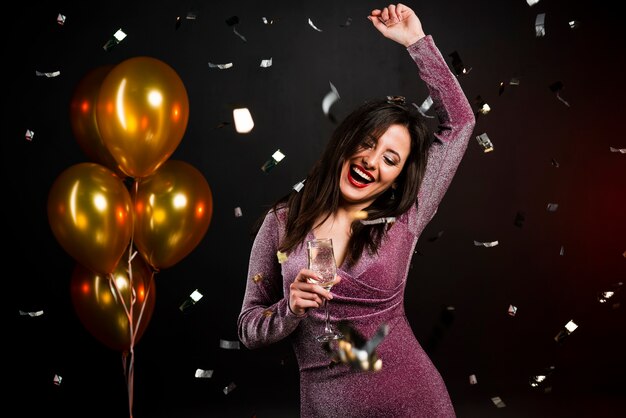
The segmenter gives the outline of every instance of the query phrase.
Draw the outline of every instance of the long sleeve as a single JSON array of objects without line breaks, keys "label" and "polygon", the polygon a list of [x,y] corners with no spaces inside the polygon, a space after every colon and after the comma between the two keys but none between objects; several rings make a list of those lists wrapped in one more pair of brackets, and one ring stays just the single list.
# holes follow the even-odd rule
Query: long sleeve
[{"label": "long sleeve", "polygon": [[436,139],[433,143],[429,151],[425,175],[418,192],[417,209],[417,221],[414,225],[414,232],[420,233],[436,212],[437,208],[450,184],[464,154],[475,125],[475,117],[466,97],[457,79],[452,73],[430,35],[428,35],[406,49],[417,65],[421,79],[426,83],[440,124],[435,135]]},{"label": "long sleeve", "polygon": [[297,316],[289,309],[288,300],[284,295],[281,269],[277,259],[277,253],[279,242],[279,235],[282,231],[277,214],[271,210],[266,216],[252,246],[249,264],[246,289],[241,311],[238,318],[238,332],[240,341],[248,348],[258,348],[275,342],[285,338],[295,330],[303,316]]}]

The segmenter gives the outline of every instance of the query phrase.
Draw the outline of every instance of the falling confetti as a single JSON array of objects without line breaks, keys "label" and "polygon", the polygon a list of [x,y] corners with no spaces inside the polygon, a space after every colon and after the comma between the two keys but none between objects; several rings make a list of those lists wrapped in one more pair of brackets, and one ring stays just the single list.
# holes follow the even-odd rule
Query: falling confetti
[{"label": "falling confetti", "polygon": [[361,223],[365,225],[371,225],[384,223],[385,224],[390,224],[395,222],[396,221],[396,217],[382,217],[384,218],[380,218],[369,220],[361,220]]},{"label": "falling confetti", "polygon": [[228,386],[224,387],[223,392],[226,396],[227,395],[230,393],[237,387],[235,383],[233,382],[231,382]]},{"label": "falling confetti", "polygon": [[498,241],[486,242],[481,242],[474,240],[474,245],[477,246],[482,246],[488,248],[494,247],[498,245],[499,245],[499,243]]},{"label": "falling confetti", "polygon": [[431,96],[428,96],[420,106],[417,106],[414,102],[413,104],[417,109],[422,116],[428,118],[434,118],[434,116],[427,115],[426,113],[431,107],[433,103]]},{"label": "falling confetti", "polygon": [[216,64],[209,62],[208,64],[209,68],[217,68],[221,70],[226,69],[232,68],[234,64],[232,62],[230,63],[220,64]]},{"label": "falling confetti", "polygon": [[476,385],[477,383],[477,378],[475,374],[473,374],[469,376],[469,384],[472,385]]},{"label": "falling confetti", "polygon": [[610,147],[610,152],[620,153],[622,154],[626,154],[626,148],[618,149],[619,148]]},{"label": "falling confetti", "polygon": [[250,132],[254,127],[254,122],[251,114],[249,108],[234,108],[233,111],[233,117],[235,128],[238,133],[245,134]]},{"label": "falling confetti", "polygon": [[211,378],[213,374],[214,371],[212,370],[197,369],[195,372],[195,377],[198,378]]},{"label": "falling confetti", "polygon": [[247,42],[247,41],[246,37],[237,31],[235,27],[233,27],[233,32],[245,42]]},{"label": "falling confetti", "polygon": [[21,316],[25,316],[36,317],[40,316],[44,314],[44,312],[43,310],[37,311],[25,311],[19,310],[20,317]]},{"label": "falling confetti", "polygon": [[486,133],[479,134],[476,138],[478,142],[483,148],[483,150],[485,153],[493,151],[494,149],[493,145],[490,139]]},{"label": "falling confetti", "polygon": [[491,398],[492,401],[497,408],[502,408],[506,407],[506,404],[504,403],[500,397],[496,396]]},{"label": "falling confetti", "polygon": [[508,309],[508,314],[513,317],[514,316],[516,315],[517,311],[518,308],[515,306],[511,304]]},{"label": "falling confetti", "polygon": [[25,135],[25,139],[28,141],[32,141],[34,137],[34,131],[27,129]]},{"label": "falling confetti", "polygon": [[538,387],[544,385],[546,380],[554,371],[555,370],[555,366],[550,366],[545,369],[540,373],[529,378],[529,383],[531,387]]},{"label": "falling confetti", "polygon": [[570,320],[558,334],[554,338],[556,342],[561,342],[575,330],[577,329],[578,325],[577,325],[572,321],[574,320]]},{"label": "falling confetti", "polygon": [[63,26],[66,20],[66,16],[60,13],[59,13],[56,20],[59,25]]},{"label": "falling confetti", "polygon": [[603,291],[599,292],[597,296],[597,299],[599,303],[604,304],[610,299],[615,296],[616,293],[620,291],[623,284],[623,282],[618,282],[610,287],[610,289]]},{"label": "falling confetti", "polygon": [[263,278],[262,274],[258,273],[252,277],[252,280],[253,282],[258,284],[259,283],[263,280]]},{"label": "falling confetti", "polygon": [[559,255],[562,256],[564,256],[565,250],[564,251],[564,246],[561,246],[560,249]]},{"label": "falling confetti", "polygon": [[570,29],[576,29],[580,27],[580,22],[575,20],[573,20],[568,22]]},{"label": "falling confetti", "polygon": [[53,377],[53,382],[56,386],[60,386],[62,381],[62,377],[59,375],[55,374],[54,379]]},{"label": "falling confetti", "polygon": [[287,262],[288,257],[286,253],[279,251],[277,251],[277,257],[279,264],[283,264],[286,260]]},{"label": "falling confetti", "polygon": [[242,209],[239,207],[235,207],[234,210],[234,216],[237,217],[242,217]]},{"label": "falling confetti", "polygon": [[491,109],[489,105],[488,105],[480,95],[476,97],[474,101],[478,109],[478,110],[477,114],[481,114],[485,115],[489,113]]},{"label": "falling confetti", "polygon": [[45,72],[35,71],[36,76],[44,76],[48,78],[52,78],[56,77],[60,75],[60,71],[49,72]]},{"label": "falling confetti", "polygon": [[303,180],[297,183],[292,187],[296,192],[300,192],[304,186],[306,179]]},{"label": "falling confetti", "polygon": [[106,52],[110,50],[117,45],[123,40],[125,39],[127,35],[121,30],[123,29],[119,29],[114,33],[113,37],[108,40],[103,47],[103,48]]},{"label": "falling confetti", "polygon": [[331,354],[331,360],[335,363],[349,364],[353,368],[362,371],[379,371],[382,367],[382,359],[378,358],[376,347],[382,342],[389,332],[389,328],[388,324],[384,323],[379,326],[376,332],[370,340],[366,340],[359,332],[346,322],[343,321],[338,324],[339,331],[343,334],[342,338],[334,342],[324,344],[324,348]]},{"label": "falling confetti", "polygon": [[190,307],[196,304],[203,296],[196,288],[189,296],[180,306],[179,309],[182,311],[184,311]]},{"label": "falling confetti", "polygon": [[262,165],[261,170],[262,170],[267,173],[273,169],[277,164],[285,158],[285,155],[279,150],[277,150],[272,156],[270,160],[268,160]]},{"label": "falling confetti", "polygon": [[322,108],[324,115],[328,117],[332,122],[336,122],[335,117],[329,112],[333,104],[340,99],[339,93],[333,84],[329,82],[331,90],[327,93],[323,99],[322,104]]},{"label": "falling confetti", "polygon": [[552,166],[556,168],[559,168],[560,165],[559,165],[558,161],[554,158],[552,158],[551,163]]},{"label": "falling confetti", "polygon": [[548,212],[556,212],[557,210],[559,205],[556,203],[548,203],[547,207],[546,208]]},{"label": "falling confetti", "polygon": [[471,68],[467,69],[463,63],[458,52],[454,51],[448,55],[453,58],[452,59],[452,66],[456,75],[459,76],[464,74],[468,74],[471,70]]},{"label": "falling confetti", "polygon": [[232,350],[239,350],[240,348],[240,342],[238,341],[233,341],[220,339],[219,342],[219,347],[223,349]]},{"label": "falling confetti", "polygon": [[559,81],[552,83],[549,87],[552,92],[556,94],[557,98],[567,106],[570,107],[570,105],[567,101],[563,99],[560,93],[563,88],[563,83]]},{"label": "falling confetti", "polygon": [[186,20],[196,20],[197,16],[197,12],[193,11],[189,11],[186,15]]},{"label": "falling confetti", "polygon": [[540,1],[538,0],[527,0],[528,5],[531,6],[532,6],[538,3]]},{"label": "falling confetti", "polygon": [[541,13],[536,16],[535,23],[535,33],[536,37],[544,37],[546,33],[545,30],[545,13]]},{"label": "falling confetti", "polygon": [[309,17],[308,19],[308,22],[309,26],[313,28],[315,30],[319,32],[322,32],[322,30],[317,27],[316,26]]},{"label": "falling confetti", "polygon": [[265,68],[271,67],[272,65],[272,58],[268,58],[270,59],[263,59],[260,64],[260,67]]}]

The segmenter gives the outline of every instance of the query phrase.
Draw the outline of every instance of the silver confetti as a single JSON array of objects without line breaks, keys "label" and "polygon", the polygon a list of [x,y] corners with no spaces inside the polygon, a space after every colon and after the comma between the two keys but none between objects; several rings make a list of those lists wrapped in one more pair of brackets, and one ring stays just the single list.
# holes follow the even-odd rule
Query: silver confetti
[{"label": "silver confetti", "polygon": [[547,211],[552,212],[556,212],[558,208],[559,205],[556,203],[548,203],[547,207]]},{"label": "silver confetti", "polygon": [[382,217],[384,218],[380,218],[369,220],[361,220],[360,222],[365,225],[371,225],[384,223],[386,224],[395,222],[396,218],[394,217]]},{"label": "silver confetti", "polygon": [[493,145],[491,141],[486,133],[485,133],[478,135],[476,138],[478,142],[483,148],[483,150],[485,153],[493,151],[494,149]]},{"label": "silver confetti", "polygon": [[535,31],[536,37],[541,37],[545,36],[546,32],[545,31],[545,13],[541,13],[536,16],[535,25]]},{"label": "silver confetti", "polygon": [[230,393],[237,387],[235,383],[233,382],[231,382],[228,386],[224,387],[223,392],[226,396],[227,395]]},{"label": "silver confetti", "polygon": [[182,311],[196,304],[203,296],[196,288],[190,295],[181,305],[179,308]]},{"label": "silver confetti", "polygon": [[123,29],[119,29],[114,33],[113,37],[108,40],[103,47],[104,51],[108,51],[121,42],[127,35],[121,30]]},{"label": "silver confetti", "polygon": [[242,34],[237,31],[235,27],[233,27],[233,32],[238,36],[245,42],[247,42],[247,40]]},{"label": "silver confetti", "polygon": [[196,20],[197,17],[197,13],[194,11],[189,11],[186,15],[186,19],[189,20]]},{"label": "silver confetti", "polygon": [[53,377],[53,382],[56,386],[60,386],[60,385],[62,381],[62,377],[59,375],[55,374],[54,379]]},{"label": "silver confetti", "polygon": [[44,314],[44,312],[43,310],[37,311],[25,311],[19,310],[19,314],[22,316],[38,317]]},{"label": "silver confetti", "polygon": [[34,131],[27,129],[25,135],[25,139],[29,141],[32,141],[34,137]]},{"label": "silver confetti", "polygon": [[492,397],[491,399],[495,406],[499,408],[503,408],[507,406],[506,405],[502,400],[500,397],[496,396],[497,397]]},{"label": "silver confetti", "polygon": [[36,76],[44,76],[48,78],[52,78],[56,77],[60,75],[60,71],[48,72],[41,72],[36,70],[35,72]]},{"label": "silver confetti", "polygon": [[429,95],[420,106],[417,106],[414,102],[413,104],[417,109],[422,116],[428,118],[434,118],[434,116],[427,115],[426,113],[431,107],[433,103],[433,101],[430,95]]},{"label": "silver confetti", "polygon": [[322,32],[322,30],[315,26],[311,19],[309,17],[308,19],[308,23],[310,26],[311,27],[315,30],[319,32]]},{"label": "silver confetti", "polygon": [[268,58],[270,59],[263,59],[260,64],[260,67],[265,68],[272,66],[272,58]]},{"label": "silver confetti", "polygon": [[285,155],[279,150],[277,150],[272,156],[270,160],[266,161],[261,168],[266,173],[273,169],[277,164],[285,158]]},{"label": "silver confetti", "polygon": [[64,25],[64,24],[66,20],[66,16],[60,13],[59,13],[56,20],[59,25]]},{"label": "silver confetti", "polygon": [[576,29],[580,27],[580,22],[575,20],[574,20],[568,22],[570,28],[572,29]]},{"label": "silver confetti", "polygon": [[529,382],[530,386],[533,387],[538,387],[545,384],[546,379],[552,374],[555,369],[555,367],[554,366],[550,366],[542,371],[542,372],[536,375],[530,377]]},{"label": "silver confetti", "polygon": [[529,6],[532,6],[538,3],[540,1],[538,0],[526,0]]},{"label": "silver confetti", "polygon": [[219,344],[220,348],[234,350],[239,350],[240,348],[240,342],[238,341],[233,341],[220,339]]},{"label": "silver confetti", "polygon": [[303,180],[295,184],[292,188],[297,192],[301,191],[304,186],[306,179]]},{"label": "silver confetti", "polygon": [[477,378],[475,374],[473,374],[469,376],[469,384],[471,385],[473,385],[477,384]]},{"label": "silver confetti", "polygon": [[578,328],[578,327],[577,323],[576,325],[573,320],[570,320],[564,327],[555,337],[555,341],[560,342],[572,333]]},{"label": "silver confetti", "polygon": [[232,62],[230,63],[220,64],[216,64],[209,62],[208,64],[209,68],[217,68],[221,70],[226,69],[232,68],[234,64]]},{"label": "silver confetti", "polygon": [[515,316],[517,312],[517,307],[513,305],[509,305],[508,312],[509,315],[511,316]]},{"label": "silver confetti", "polygon": [[338,100],[340,99],[340,95],[334,85],[330,82],[329,82],[331,90],[327,93],[323,99],[322,104],[322,109],[324,114],[328,117],[329,115],[331,106]]},{"label": "silver confetti", "polygon": [[598,302],[602,304],[606,303],[610,299],[615,296],[616,293],[620,291],[623,284],[623,282],[618,282],[610,287],[609,289],[602,291],[598,293],[597,298]]},{"label": "silver confetti", "polygon": [[198,378],[211,378],[213,374],[214,371],[213,370],[209,370],[197,369],[195,372],[195,377]]},{"label": "silver confetti", "polygon": [[561,246],[560,249],[559,255],[562,256],[564,256],[565,251],[564,250],[564,246]]},{"label": "silver confetti", "polygon": [[498,245],[499,245],[499,243],[498,241],[486,242],[481,242],[474,240],[474,245],[477,246],[482,246],[488,248],[494,247]]},{"label": "silver confetti", "polygon": [[626,148],[618,149],[619,148],[610,147],[610,152],[615,152],[619,153],[626,154]]},{"label": "silver confetti", "polygon": [[235,209],[234,207],[234,216],[237,217],[242,217],[242,209],[240,207],[236,207]]}]

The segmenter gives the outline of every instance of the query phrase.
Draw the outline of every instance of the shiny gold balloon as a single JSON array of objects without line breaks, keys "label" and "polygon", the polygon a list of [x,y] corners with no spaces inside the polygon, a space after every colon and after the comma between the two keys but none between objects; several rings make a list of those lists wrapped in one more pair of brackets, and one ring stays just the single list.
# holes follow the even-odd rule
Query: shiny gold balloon
[{"label": "shiny gold balloon", "polygon": [[213,207],[211,190],[202,173],[190,164],[182,161],[171,160],[166,162],[150,176],[138,182],[134,208],[135,218],[134,239],[135,245],[151,266],[157,269],[170,267],[188,255],[200,242],[206,233],[212,216]]},{"label": "shiny gold balloon", "polygon": [[87,72],[79,82],[74,91],[70,103],[70,118],[71,126],[74,136],[83,152],[88,156],[90,160],[106,167],[112,170],[121,177],[126,177],[109,151],[103,142],[100,133],[97,122],[96,114],[97,100],[101,85],[104,79],[113,67],[113,65],[108,65],[95,68]]},{"label": "shiny gold balloon", "polygon": [[[124,256],[119,262],[112,274],[112,278],[115,282],[119,294],[112,285],[109,275],[96,273],[79,264],[75,268],[72,275],[70,287],[72,301],[76,312],[81,322],[89,332],[101,342],[114,350],[125,351],[129,350],[131,341],[130,323],[126,308],[130,314],[131,300],[131,293],[130,278],[128,272],[128,259]],[[132,260],[132,286],[134,290],[135,302],[132,306],[132,322],[135,326],[133,347],[139,342],[149,323],[154,310],[156,294],[155,283],[152,270],[139,254]]]},{"label": "shiny gold balloon", "polygon": [[149,57],[134,57],[121,62],[112,69],[104,79],[100,88],[96,112],[97,122],[102,140],[125,174],[137,178],[142,178],[152,173],[169,158],[181,141],[187,125],[189,114],[188,96],[183,82],[172,68],[162,61]]},{"label": "shiny gold balloon", "polygon": [[132,232],[132,204],[129,192],[120,178],[104,166],[94,163],[79,163],[64,170],[55,180],[49,193],[47,205],[48,221],[57,240],[67,253],[87,268],[100,273],[112,273],[129,244]]}]

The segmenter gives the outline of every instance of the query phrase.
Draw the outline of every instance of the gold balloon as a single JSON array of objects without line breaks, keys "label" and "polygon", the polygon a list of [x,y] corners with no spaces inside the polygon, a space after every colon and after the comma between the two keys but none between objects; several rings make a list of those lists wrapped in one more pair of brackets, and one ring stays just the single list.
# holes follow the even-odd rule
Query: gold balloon
[{"label": "gold balloon", "polygon": [[152,173],[169,158],[181,141],[187,125],[189,114],[188,96],[184,84],[175,71],[167,64],[157,59],[149,57],[134,57],[121,62],[110,71],[103,81],[99,92],[96,112],[97,122],[102,140],[125,174],[137,178],[142,178]]},{"label": "gold balloon", "polygon": [[204,236],[209,226],[213,211],[212,194],[209,186],[201,172],[187,162],[171,160],[166,162],[150,176],[139,181],[134,206],[135,219],[134,236],[135,245],[151,266],[157,269],[170,267],[185,257],[197,246]]},{"label": "gold balloon", "polygon": [[79,163],[64,170],[54,182],[49,193],[47,206],[48,220],[54,235],[66,252],[87,268],[100,273],[112,273],[129,244],[132,232],[132,204],[129,192],[120,178],[104,166],[94,163]]},{"label": "gold balloon", "polygon": [[113,170],[117,174],[122,178],[126,176],[121,170],[101,138],[97,122],[96,111],[98,94],[103,81],[113,67],[113,65],[108,65],[95,68],[87,72],[79,82],[74,91],[70,103],[70,118],[71,126],[74,136],[83,152],[93,161]]},{"label": "gold balloon", "polygon": [[[126,308],[130,314],[131,302],[130,278],[128,272],[128,258],[122,258],[112,273],[119,295],[110,282],[109,275],[96,273],[77,263],[73,272],[70,286],[72,302],[81,322],[89,332],[101,342],[113,349],[121,351],[129,350],[131,342],[130,323]],[[155,283],[152,270],[138,253],[132,261],[132,286],[134,290],[135,302],[132,306],[132,316],[134,327],[134,345],[139,342],[149,323],[153,313],[156,295],[155,290]]]}]

